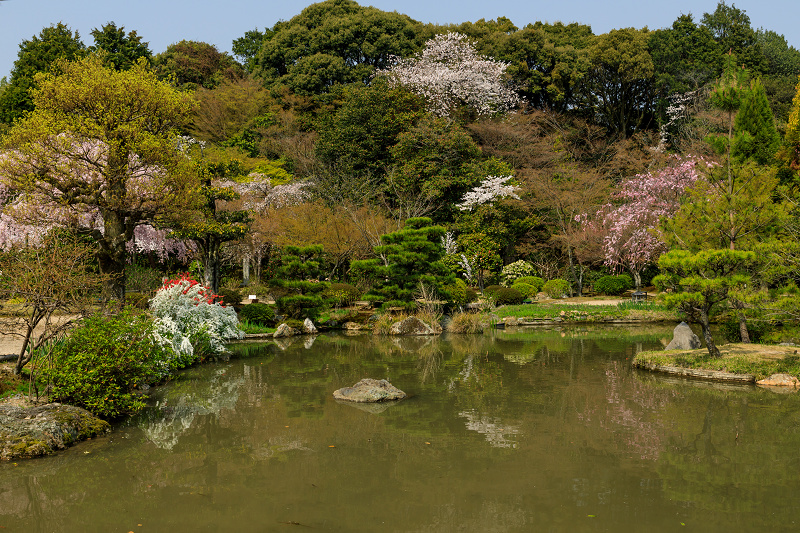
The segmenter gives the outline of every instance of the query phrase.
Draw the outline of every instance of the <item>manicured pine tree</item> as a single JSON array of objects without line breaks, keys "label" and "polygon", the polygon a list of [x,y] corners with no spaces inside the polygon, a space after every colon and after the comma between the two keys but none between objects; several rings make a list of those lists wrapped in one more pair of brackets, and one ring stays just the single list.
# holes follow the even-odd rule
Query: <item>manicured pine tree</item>
[{"label": "manicured pine tree", "polygon": [[386,260],[382,263],[377,259],[352,262],[353,271],[368,275],[378,280],[366,297],[372,304],[381,304],[384,309],[391,307],[401,307],[412,311],[416,306],[414,299],[421,282],[433,288],[444,297],[448,296],[443,287],[454,283],[455,278],[442,261],[444,250],[441,244],[441,238],[446,230],[440,226],[433,226],[430,217],[408,218],[402,230],[381,236],[383,245],[375,247],[374,251]]},{"label": "manicured pine tree", "polygon": [[321,272],[320,261],[323,251],[323,245],[311,245],[306,247],[288,246],[283,249],[281,261],[282,265],[277,269],[276,278],[271,281],[271,285],[281,287],[287,291],[285,295],[277,298],[277,303],[279,311],[289,317],[297,319],[308,318],[315,319],[319,314],[324,304],[322,294],[328,283],[318,281]]}]

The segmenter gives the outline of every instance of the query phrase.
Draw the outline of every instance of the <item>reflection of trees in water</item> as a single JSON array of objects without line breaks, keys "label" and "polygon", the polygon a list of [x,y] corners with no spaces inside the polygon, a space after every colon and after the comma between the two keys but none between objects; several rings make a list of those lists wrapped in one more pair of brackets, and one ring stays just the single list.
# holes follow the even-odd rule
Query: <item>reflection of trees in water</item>
[{"label": "reflection of trees in water", "polygon": [[246,381],[246,376],[232,377],[226,375],[232,365],[227,365],[216,370],[210,379],[178,382],[172,387],[167,387],[165,396],[157,402],[157,409],[151,410],[143,420],[141,427],[146,437],[159,448],[170,450],[176,445],[180,436],[190,429],[196,416],[218,415],[223,409],[234,410],[239,397],[239,390]]},{"label": "reflection of trees in water", "polygon": [[468,430],[477,432],[485,436],[488,443],[493,447],[506,448],[517,448],[517,443],[514,438],[520,433],[519,426],[505,424],[498,418],[487,417],[482,415],[474,410],[466,410],[458,413],[458,415],[466,419],[466,426]]}]

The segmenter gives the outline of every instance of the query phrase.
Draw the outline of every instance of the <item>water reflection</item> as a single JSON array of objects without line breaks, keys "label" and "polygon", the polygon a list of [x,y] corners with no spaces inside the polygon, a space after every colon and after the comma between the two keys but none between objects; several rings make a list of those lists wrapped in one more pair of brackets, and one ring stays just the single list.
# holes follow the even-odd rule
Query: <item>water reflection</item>
[{"label": "water reflection", "polygon": [[[581,329],[507,331],[493,335],[403,339],[321,335],[289,342],[236,347],[242,358],[188,370],[181,379],[159,388],[149,412],[117,428],[111,436],[90,441],[49,459],[0,465],[0,526],[13,531],[82,531],[141,530],[280,531],[295,525],[326,531],[666,531],[683,527],[712,531],[791,530],[799,507],[789,495],[800,489],[798,449],[800,442],[800,412],[797,395],[780,395],[750,387],[720,387],[633,371],[628,361],[638,349],[660,346],[671,330]],[[402,402],[365,410],[333,400],[332,391],[365,377],[386,378],[411,396]]]}]

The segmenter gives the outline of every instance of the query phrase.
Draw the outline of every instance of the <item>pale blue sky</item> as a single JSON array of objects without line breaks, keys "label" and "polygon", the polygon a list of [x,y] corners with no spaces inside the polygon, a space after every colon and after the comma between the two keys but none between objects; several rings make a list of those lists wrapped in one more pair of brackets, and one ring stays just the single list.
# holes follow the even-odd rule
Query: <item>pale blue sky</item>
[{"label": "pale blue sky", "polygon": [[[224,2],[204,0],[8,0],[0,2],[0,77],[8,75],[17,56],[19,43],[36,35],[45,27],[61,21],[79,32],[85,44],[92,44],[90,31],[112,21],[138,33],[150,46],[154,53],[162,52],[169,44],[185,39],[213,43],[222,51],[230,51],[232,41],[251,29],[269,27],[279,20],[288,20],[313,2],[309,0],[228,0]],[[422,22],[455,23],[506,16],[520,27],[532,22],[578,22],[590,25],[596,35],[616,28],[631,27],[656,29],[670,26],[681,13],[691,13],[698,21],[705,12],[714,12],[718,0],[548,0],[361,0],[360,5],[371,5],[386,11],[398,11]],[[800,49],[800,0],[744,0],[728,3],[746,11],[754,28],[762,27],[784,35],[793,47]]]}]

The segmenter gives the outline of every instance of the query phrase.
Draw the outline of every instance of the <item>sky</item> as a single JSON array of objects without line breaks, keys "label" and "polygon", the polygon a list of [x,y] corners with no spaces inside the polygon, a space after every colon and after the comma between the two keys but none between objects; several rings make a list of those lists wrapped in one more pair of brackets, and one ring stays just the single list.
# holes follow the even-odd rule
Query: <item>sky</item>
[{"label": "sky", "polygon": [[[224,2],[205,0],[0,0],[0,77],[9,75],[17,56],[21,42],[39,34],[43,28],[61,22],[78,32],[86,46],[93,44],[90,31],[110,21],[138,33],[154,53],[163,52],[170,44],[184,40],[202,41],[216,45],[220,51],[230,52],[232,41],[251,29],[272,27],[279,20],[289,20],[313,2],[309,0],[228,0]],[[370,5],[385,11],[397,11],[421,22],[444,24],[507,17],[518,27],[538,21],[589,24],[595,34],[605,33],[612,29],[629,27],[657,29],[667,27],[681,14],[692,14],[697,22],[706,13],[716,10],[717,0],[548,0],[357,0],[362,5]],[[784,35],[791,46],[800,49],[800,0],[742,0],[730,3],[747,12],[753,28],[763,28]]]}]

